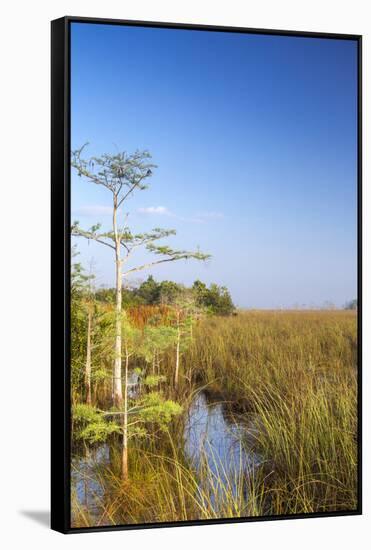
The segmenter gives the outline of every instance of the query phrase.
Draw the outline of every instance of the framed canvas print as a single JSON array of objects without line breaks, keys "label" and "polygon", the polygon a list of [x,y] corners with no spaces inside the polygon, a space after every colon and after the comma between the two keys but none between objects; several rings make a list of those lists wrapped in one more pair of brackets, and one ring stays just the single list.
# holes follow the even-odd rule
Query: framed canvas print
[{"label": "framed canvas print", "polygon": [[361,514],[361,36],[65,17],[52,23],[52,529],[71,532]]}]

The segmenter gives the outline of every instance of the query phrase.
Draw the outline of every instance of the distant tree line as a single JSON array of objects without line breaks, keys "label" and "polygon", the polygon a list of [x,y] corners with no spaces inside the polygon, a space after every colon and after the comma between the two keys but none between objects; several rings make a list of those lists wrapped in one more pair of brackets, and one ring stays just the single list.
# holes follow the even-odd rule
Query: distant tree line
[{"label": "distant tree line", "polygon": [[357,299],[354,299],[349,301],[344,305],[344,309],[349,310],[357,310]]},{"label": "distant tree line", "polygon": [[[232,315],[236,309],[229,292],[227,288],[213,283],[208,286],[200,280],[196,280],[190,288],[175,282],[166,280],[159,282],[154,279],[150,274],[147,279],[136,288],[131,289],[123,288],[122,293],[122,303],[124,308],[142,305],[159,305],[174,302],[180,295],[192,293],[196,305],[211,314],[225,316]],[[95,296],[98,301],[114,302],[115,289],[111,288],[102,288],[97,290]]]}]

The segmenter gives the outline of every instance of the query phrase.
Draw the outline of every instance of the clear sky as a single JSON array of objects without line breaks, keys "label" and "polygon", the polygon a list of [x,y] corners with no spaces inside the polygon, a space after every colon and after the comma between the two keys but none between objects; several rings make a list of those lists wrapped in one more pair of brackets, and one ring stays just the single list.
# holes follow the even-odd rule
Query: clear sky
[{"label": "clear sky", "polygon": [[[171,246],[208,252],[213,256],[206,264],[193,261],[165,264],[151,271],[157,280],[170,279],[190,285],[197,278],[227,286],[239,307],[271,308],[297,305],[320,306],[327,300],[340,305],[356,296],[356,190],[357,46],[355,41],[311,38],[254,35],[72,23],[72,147],[76,148],[88,141],[87,155],[148,148],[158,166],[150,182],[150,189],[138,193],[125,208],[134,230],[141,231],[155,227],[176,228],[177,235],[168,240]],[[90,184],[72,174],[72,218],[86,228],[99,221],[109,228],[110,193],[103,188]],[[84,265],[94,258],[99,284],[112,285],[114,281],[113,258],[108,247],[77,241]]]}]

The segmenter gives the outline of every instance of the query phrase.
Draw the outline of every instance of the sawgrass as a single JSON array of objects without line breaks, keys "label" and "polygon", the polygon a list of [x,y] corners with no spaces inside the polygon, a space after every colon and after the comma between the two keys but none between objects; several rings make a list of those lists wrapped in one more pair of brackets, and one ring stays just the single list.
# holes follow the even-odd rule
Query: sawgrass
[{"label": "sawgrass", "polygon": [[[195,468],[183,453],[182,418],[154,443],[137,443],[130,451],[130,480],[123,484],[119,472],[119,457],[103,468],[99,465],[95,478],[101,485],[106,497],[97,500],[98,508],[93,515],[72,495],[73,525],[78,526],[179,521],[255,516],[356,510],[357,504],[357,331],[355,313],[347,311],[258,311],[239,313],[231,318],[206,318],[195,329],[192,346],[181,358],[182,377],[176,394],[186,410],[194,386],[206,386],[208,390],[230,404],[238,413],[239,418],[254,418],[254,428],[247,441],[241,440],[240,444],[251,450],[252,443],[260,458],[260,466],[247,472],[240,468],[229,478],[220,463],[203,460],[201,468]],[[164,374],[171,375],[172,359],[171,354],[163,363]]]}]

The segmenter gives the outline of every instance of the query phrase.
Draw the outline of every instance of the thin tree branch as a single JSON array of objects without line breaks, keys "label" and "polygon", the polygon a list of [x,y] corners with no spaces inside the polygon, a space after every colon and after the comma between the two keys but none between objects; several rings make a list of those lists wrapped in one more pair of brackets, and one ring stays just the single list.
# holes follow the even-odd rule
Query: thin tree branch
[{"label": "thin tree branch", "polygon": [[192,257],[191,255],[183,255],[176,257],[168,258],[145,264],[142,265],[135,268],[133,268],[122,274],[124,275],[121,276],[125,276],[131,273],[143,270],[154,266],[162,263],[174,261],[184,259],[188,259]]},{"label": "thin tree branch", "polygon": [[132,186],[126,194],[120,199],[118,203],[118,207],[122,206],[121,205],[128,196],[133,192],[136,187],[138,187],[141,182],[146,176],[142,176],[136,183],[132,185]]},{"label": "thin tree branch", "polygon": [[115,251],[115,247],[109,243],[106,242],[100,239],[99,236],[95,236],[89,233],[82,230],[78,231],[72,231],[70,235],[78,237],[83,237],[89,240],[93,240],[99,243],[109,247]]}]

